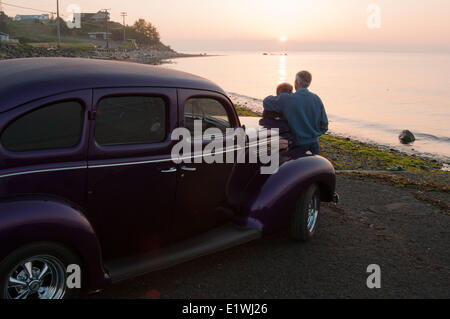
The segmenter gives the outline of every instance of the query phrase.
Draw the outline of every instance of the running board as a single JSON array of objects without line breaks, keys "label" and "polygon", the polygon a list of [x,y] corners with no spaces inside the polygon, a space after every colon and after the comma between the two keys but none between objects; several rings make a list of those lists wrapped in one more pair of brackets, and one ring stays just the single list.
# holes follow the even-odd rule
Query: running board
[{"label": "running board", "polygon": [[243,244],[261,237],[261,230],[250,228],[245,228],[237,226],[233,224],[227,224],[200,235],[163,249],[139,256],[105,262],[105,267],[109,272],[112,282],[115,283],[128,279],[173,266],[203,256],[211,254],[236,246]]}]

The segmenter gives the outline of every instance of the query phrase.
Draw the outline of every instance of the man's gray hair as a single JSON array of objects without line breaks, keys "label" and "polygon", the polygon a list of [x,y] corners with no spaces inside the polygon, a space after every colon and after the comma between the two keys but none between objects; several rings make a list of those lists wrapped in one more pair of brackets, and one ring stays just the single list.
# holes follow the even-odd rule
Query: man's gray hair
[{"label": "man's gray hair", "polygon": [[297,73],[296,78],[297,83],[300,88],[308,88],[310,85],[312,81],[312,76],[310,72],[306,71],[301,71]]}]

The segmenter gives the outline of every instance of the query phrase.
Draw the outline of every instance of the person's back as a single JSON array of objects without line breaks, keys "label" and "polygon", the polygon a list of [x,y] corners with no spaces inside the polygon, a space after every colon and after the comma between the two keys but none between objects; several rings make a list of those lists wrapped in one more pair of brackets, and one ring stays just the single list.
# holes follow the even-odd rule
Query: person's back
[{"label": "person's back", "polygon": [[[273,129],[277,129],[280,137],[280,150],[285,149],[290,147],[293,143],[293,136],[290,128],[287,122],[283,117],[282,113],[264,110],[261,121],[259,121],[259,125],[269,130]],[[292,85],[286,83],[282,83],[277,86],[277,96],[283,93],[292,93],[293,89]]]},{"label": "person's back", "polygon": [[300,145],[309,144],[315,142],[318,136],[322,135],[327,129],[327,121],[323,124],[324,110],[323,105],[319,97],[315,94],[310,92],[304,88],[299,89],[293,94],[286,95],[281,98],[282,102],[285,106],[282,112],[284,117],[294,132],[294,145]]},{"label": "person's back", "polygon": [[294,147],[301,147],[309,149],[314,154],[318,154],[320,150],[318,141],[318,137],[323,134],[328,130],[328,119],[321,99],[315,94],[310,92],[307,88],[311,82],[311,75],[307,71],[302,71],[297,75],[296,84],[297,91],[292,94],[283,93],[276,97],[272,96],[267,97],[264,101],[264,110],[274,112],[279,112],[283,114],[283,118],[286,120],[294,135],[293,140]]}]

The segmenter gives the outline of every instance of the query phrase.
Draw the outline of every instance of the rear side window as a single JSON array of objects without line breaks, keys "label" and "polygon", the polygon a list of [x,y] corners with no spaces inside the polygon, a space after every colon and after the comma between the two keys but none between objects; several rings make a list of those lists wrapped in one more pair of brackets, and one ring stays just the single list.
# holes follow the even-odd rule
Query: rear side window
[{"label": "rear side window", "polygon": [[104,146],[120,145],[139,144],[150,144],[164,141],[166,137],[167,107],[165,100],[161,97],[139,96],[125,96],[121,97],[110,97],[102,99],[99,103],[97,109],[95,135],[95,139],[98,144]]},{"label": "rear side window", "polygon": [[[202,134],[209,128],[217,128],[221,130],[224,135],[226,133],[226,129],[231,127],[229,117],[225,108],[219,101],[209,98],[199,97],[201,98],[191,98],[185,102],[184,115],[185,127],[190,130],[194,137],[201,137],[194,134]],[[196,120],[202,120],[202,132],[195,132],[194,125]]]},{"label": "rear side window", "polygon": [[9,124],[3,132],[1,136],[1,143],[6,150],[16,152],[69,148],[76,146],[81,141],[84,113],[84,107],[79,102],[73,101],[66,101],[45,106],[24,115]]}]

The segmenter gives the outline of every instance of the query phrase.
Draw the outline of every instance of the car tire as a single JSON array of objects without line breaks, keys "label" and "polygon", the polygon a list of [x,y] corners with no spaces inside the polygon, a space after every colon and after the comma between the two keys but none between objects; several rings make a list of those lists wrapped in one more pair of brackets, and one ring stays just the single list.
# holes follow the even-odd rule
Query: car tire
[{"label": "car tire", "polygon": [[74,264],[81,266],[80,258],[74,253],[63,245],[52,242],[40,242],[21,247],[13,252],[0,262],[0,299],[72,299],[78,297],[80,290],[76,288],[70,289],[67,286],[67,266]]},{"label": "car tire", "polygon": [[311,184],[301,196],[297,202],[292,217],[290,231],[291,237],[296,240],[303,241],[307,241],[311,240],[316,232],[320,214],[320,190],[317,184]]}]

